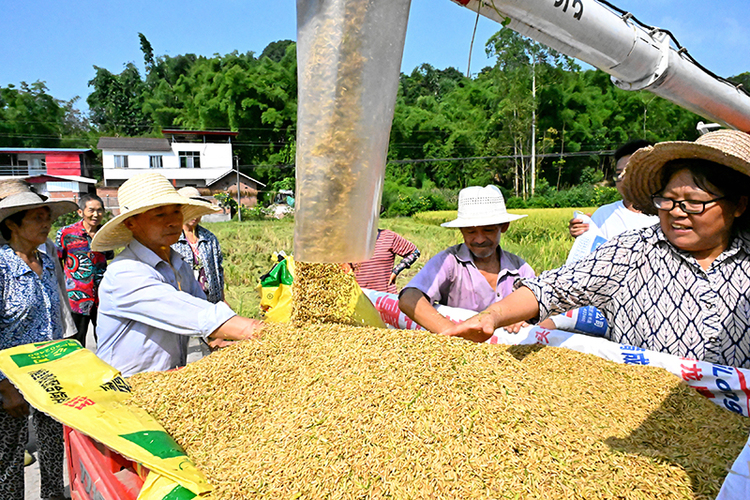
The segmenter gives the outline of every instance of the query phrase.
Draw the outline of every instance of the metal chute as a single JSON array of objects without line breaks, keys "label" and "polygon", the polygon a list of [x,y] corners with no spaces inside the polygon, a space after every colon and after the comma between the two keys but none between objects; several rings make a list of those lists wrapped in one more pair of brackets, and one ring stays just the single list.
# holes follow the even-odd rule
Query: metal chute
[{"label": "metal chute", "polygon": [[669,32],[655,28],[650,30],[635,22],[630,14],[620,14],[595,0],[451,0],[538,42],[591,65],[611,75],[613,83],[624,90],[647,90],[703,117],[746,132],[750,132],[750,96],[740,88],[712,74],[694,62],[684,49],[676,49],[671,46]]}]

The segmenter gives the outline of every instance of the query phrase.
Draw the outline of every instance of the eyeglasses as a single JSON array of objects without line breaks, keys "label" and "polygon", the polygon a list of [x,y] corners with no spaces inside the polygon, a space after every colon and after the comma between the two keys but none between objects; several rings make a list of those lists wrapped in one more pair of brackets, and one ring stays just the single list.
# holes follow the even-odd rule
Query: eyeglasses
[{"label": "eyeglasses", "polygon": [[616,184],[622,181],[622,178],[620,177],[622,173],[622,171],[618,172],[616,172],[614,176],[612,178],[612,182]]},{"label": "eyeglasses", "polygon": [[653,195],[651,198],[653,204],[658,210],[669,211],[673,210],[678,205],[682,211],[688,214],[702,214],[706,209],[706,205],[713,203],[726,198],[727,197],[720,197],[712,200],[706,201],[683,200],[679,201],[659,196]]}]

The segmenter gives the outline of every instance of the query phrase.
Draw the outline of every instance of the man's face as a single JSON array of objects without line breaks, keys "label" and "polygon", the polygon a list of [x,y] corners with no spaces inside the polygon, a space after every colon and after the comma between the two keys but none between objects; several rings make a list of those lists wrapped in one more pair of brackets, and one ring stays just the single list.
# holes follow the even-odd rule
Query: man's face
[{"label": "man's face", "polygon": [[96,200],[88,200],[83,210],[79,209],[78,212],[84,223],[88,228],[94,228],[98,227],[102,220],[104,213],[104,209],[101,203]]},{"label": "man's face", "polygon": [[182,231],[183,217],[181,205],[174,204],[155,208],[129,218],[124,221],[125,226],[132,232],[135,239],[157,253],[178,241]]},{"label": "man's face", "polygon": [[510,223],[460,228],[465,243],[474,256],[478,258],[484,259],[492,256],[499,244],[501,234],[508,229]]},{"label": "man's face", "polygon": [[632,155],[627,155],[620,158],[617,162],[615,168],[615,186],[621,196],[625,199],[623,192],[622,182],[619,176],[622,174],[625,169],[629,160]]}]

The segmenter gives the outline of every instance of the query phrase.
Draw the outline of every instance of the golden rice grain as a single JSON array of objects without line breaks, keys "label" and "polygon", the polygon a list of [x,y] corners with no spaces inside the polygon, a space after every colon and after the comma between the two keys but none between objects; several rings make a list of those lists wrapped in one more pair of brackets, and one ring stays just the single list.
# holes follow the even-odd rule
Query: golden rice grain
[{"label": "golden rice grain", "polygon": [[318,324],[301,327],[271,324],[261,340],[242,342],[174,372],[141,374],[130,379],[134,389],[133,402],[158,418],[209,478],[218,499],[277,498],[579,498],[664,499],[715,498],[728,469],[747,439],[750,421],[716,406],[672,375],[655,368],[618,365],[593,356],[553,347],[477,345],[421,332]]}]

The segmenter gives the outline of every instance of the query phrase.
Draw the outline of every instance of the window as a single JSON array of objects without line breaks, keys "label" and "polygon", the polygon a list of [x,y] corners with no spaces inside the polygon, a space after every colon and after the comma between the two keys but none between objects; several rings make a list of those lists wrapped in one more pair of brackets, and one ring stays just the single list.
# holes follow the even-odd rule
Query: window
[{"label": "window", "polygon": [[152,155],[150,156],[149,157],[149,162],[150,168],[162,168],[162,156],[160,155]]},{"label": "window", "polygon": [[114,167],[117,168],[128,168],[128,156],[124,155],[114,155]]},{"label": "window", "polygon": [[196,151],[179,151],[180,164],[180,168],[200,168],[200,152]]}]

